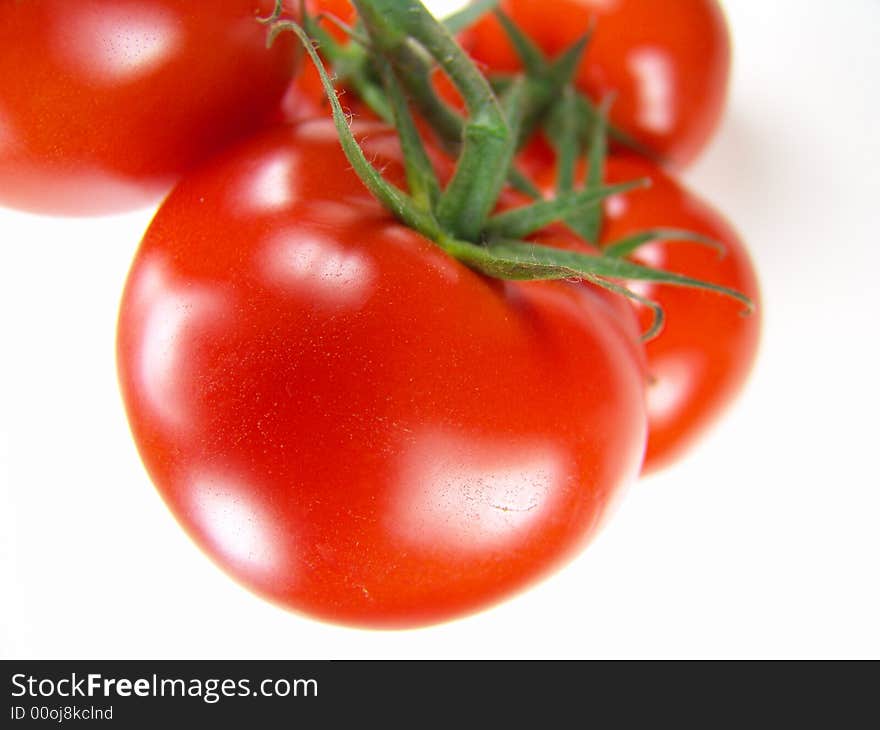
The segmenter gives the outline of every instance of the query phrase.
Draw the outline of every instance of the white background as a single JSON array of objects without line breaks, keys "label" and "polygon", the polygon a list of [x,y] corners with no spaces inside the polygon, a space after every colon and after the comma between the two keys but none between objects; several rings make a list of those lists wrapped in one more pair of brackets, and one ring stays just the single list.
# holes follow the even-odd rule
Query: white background
[{"label": "white background", "polygon": [[[880,2],[851,0],[832,7],[816,0],[727,0],[736,53],[730,110],[716,142],[686,179],[732,218],[750,243],[764,282],[766,328],[760,363],[744,398],[720,428],[684,464],[632,488],[613,522],[579,559],[553,578],[492,611],[442,626],[396,634],[343,629],[281,611],[246,592],[212,565],[178,528],[148,481],[128,432],[115,381],[114,318],[126,271],[151,211],[104,220],[53,220],[0,211],[0,643],[2,657],[165,658],[821,657],[880,657],[880,480],[878,476],[878,307],[880,156],[877,128],[880,92]],[[458,3],[436,1],[432,7],[443,11]]]}]

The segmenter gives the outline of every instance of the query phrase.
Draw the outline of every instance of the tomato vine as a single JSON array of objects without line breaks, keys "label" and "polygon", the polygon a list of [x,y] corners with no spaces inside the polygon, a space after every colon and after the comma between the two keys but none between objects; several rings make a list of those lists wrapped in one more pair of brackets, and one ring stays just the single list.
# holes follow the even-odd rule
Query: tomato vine
[{"label": "tomato vine", "polygon": [[[270,44],[283,32],[295,32],[318,70],[345,153],[364,184],[399,219],[466,264],[486,275],[513,280],[583,279],[652,308],[655,319],[644,336],[649,340],[662,329],[663,309],[622,284],[620,280],[647,281],[703,289],[737,299],[750,311],[752,304],[746,295],[724,286],[637,264],[617,256],[599,256],[538,246],[524,238],[555,222],[581,219],[597,209],[603,200],[642,184],[638,181],[615,186],[603,186],[594,178],[580,191],[570,190],[570,175],[565,176],[566,187],[554,199],[534,201],[515,210],[494,213],[501,194],[510,177],[515,155],[530,127],[538,126],[553,109],[553,101],[569,81],[590,36],[583,37],[551,67],[508,22],[526,62],[528,74],[510,83],[500,97],[444,26],[417,0],[353,0],[370,43],[367,55],[382,80],[383,91],[402,142],[410,194],[388,182],[366,158],[351,133],[334,86],[305,27],[315,27],[302,4],[303,25],[284,17],[281,0],[268,20]],[[430,164],[406,97],[408,93],[435,129],[448,130],[459,143],[455,172],[442,189]],[[430,62],[431,58],[452,82],[464,102],[466,114],[462,117],[437,97],[429,82]],[[567,144],[559,149],[564,170],[572,169],[578,145]],[[600,139],[605,130],[603,111],[591,115]],[[582,106],[571,106],[571,124],[583,124]],[[594,141],[590,155],[602,154],[600,143]],[[331,43],[330,57],[339,55],[338,45]],[[694,238],[685,232],[676,237]]]}]

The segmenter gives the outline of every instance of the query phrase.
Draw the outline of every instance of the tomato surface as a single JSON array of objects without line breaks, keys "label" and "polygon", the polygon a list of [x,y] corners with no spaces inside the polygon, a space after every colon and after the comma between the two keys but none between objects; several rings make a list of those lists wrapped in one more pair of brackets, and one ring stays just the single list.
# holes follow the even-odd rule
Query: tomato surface
[{"label": "tomato surface", "polygon": [[270,51],[265,48],[266,28],[255,21],[258,14],[268,14],[274,4],[271,0],[225,0],[219,3],[168,0],[34,0],[4,1],[0,8],[0,204],[39,213],[83,215],[121,211],[149,203],[165,193],[181,173],[239,137],[265,123],[276,112],[297,61],[293,36],[281,38]]},{"label": "tomato surface", "polygon": [[[281,605],[326,620],[371,627],[401,628],[446,620],[486,607],[532,583],[575,554],[592,534],[620,486],[639,471],[645,440],[644,375],[607,301],[590,288],[566,282],[510,283],[481,277],[393,219],[370,197],[349,167],[331,123],[318,120],[265,133],[206,166],[178,186],[160,209],[138,252],[124,294],[118,328],[118,362],[122,391],[134,437],[153,481],[178,520],[211,558],[247,587]],[[401,178],[398,141],[382,127],[360,123],[355,128],[372,158],[396,180]]]},{"label": "tomato surface", "polygon": [[[607,162],[605,180],[611,184],[647,178],[652,186],[610,198],[604,205],[604,222],[599,243],[604,246],[648,229],[671,228],[702,234],[723,245],[724,253],[699,243],[656,241],[643,246],[631,257],[638,262],[734,289],[749,296],[757,307],[752,315],[744,316],[741,302],[701,290],[640,282],[631,285],[635,291],[661,304],[667,317],[661,335],[645,344],[649,382],[647,394],[649,434],[643,473],[655,471],[677,461],[726,410],[743,387],[755,361],[759,345],[761,325],[760,291],[756,273],[747,250],[735,230],[721,215],[653,163],[634,154],[613,155]],[[555,174],[547,161],[540,172],[537,157],[524,161],[542,188],[551,189]],[[644,330],[650,326],[651,314],[647,308],[637,305]]]},{"label": "tomato surface", "polygon": [[[577,74],[576,86],[596,101],[613,92],[617,96],[611,112],[611,121],[672,165],[683,166],[695,159],[706,145],[719,123],[726,101],[731,59],[730,41],[724,15],[716,0],[501,0],[501,8],[551,57],[564,51],[589,29],[595,18],[595,32]],[[497,19],[490,14],[462,35],[462,42],[474,59],[493,71],[516,71],[522,67]]]}]

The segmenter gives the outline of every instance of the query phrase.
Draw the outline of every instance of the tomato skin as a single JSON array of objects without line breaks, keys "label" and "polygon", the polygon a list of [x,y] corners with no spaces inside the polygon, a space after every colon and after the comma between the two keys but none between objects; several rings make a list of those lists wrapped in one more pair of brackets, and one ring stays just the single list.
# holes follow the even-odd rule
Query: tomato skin
[{"label": "tomato skin", "polygon": [[293,36],[282,38],[269,50],[265,49],[266,29],[256,22],[256,14],[269,15],[272,0],[225,0],[219,4],[184,0],[30,0],[0,3],[0,169],[0,204],[38,213],[80,215],[113,213],[144,205],[164,195],[181,173],[267,121],[277,110],[297,60]]},{"label": "tomato skin", "polygon": [[[202,169],[179,186],[160,209],[137,254],[122,302],[118,334],[119,377],[131,426],[144,463],[167,504],[197,543],[223,568],[252,590],[288,608],[327,620],[369,627],[400,628],[446,620],[486,607],[544,576],[585,544],[620,485],[639,471],[645,436],[643,373],[620,336],[617,324],[594,290],[566,282],[510,284],[479,276],[388,216],[364,190],[342,155],[332,124],[319,120],[264,134]],[[360,124],[369,155],[400,179],[398,142],[379,128]]]},{"label": "tomato skin", "polygon": [[[731,44],[723,12],[716,0],[502,0],[501,7],[547,53],[554,57],[566,49],[590,28],[592,18],[596,20],[595,32],[577,74],[576,86],[596,101],[613,92],[616,96],[610,120],[676,168],[691,163],[705,147],[718,125],[726,103],[731,61]],[[517,71],[521,66],[497,19],[490,14],[462,35],[462,42],[474,59],[494,71]]]},{"label": "tomato skin", "polygon": [[[637,262],[732,288],[752,298],[756,311],[745,317],[742,303],[713,293],[687,288],[638,282],[631,285],[635,291],[661,304],[666,316],[663,332],[645,345],[649,383],[647,394],[649,433],[643,473],[655,472],[681,459],[732,404],[747,380],[758,354],[762,318],[759,285],[755,268],[740,237],[724,217],[655,164],[634,154],[619,154],[607,159],[605,181],[610,184],[648,178],[650,187],[610,198],[604,205],[604,221],[599,243],[604,246],[639,232],[658,227],[687,230],[704,235],[724,245],[723,255],[711,247],[687,242],[651,242],[631,257]],[[556,174],[549,159],[537,153],[522,161],[542,189],[552,190]],[[651,314],[647,308],[637,305],[643,331],[651,325]]]}]

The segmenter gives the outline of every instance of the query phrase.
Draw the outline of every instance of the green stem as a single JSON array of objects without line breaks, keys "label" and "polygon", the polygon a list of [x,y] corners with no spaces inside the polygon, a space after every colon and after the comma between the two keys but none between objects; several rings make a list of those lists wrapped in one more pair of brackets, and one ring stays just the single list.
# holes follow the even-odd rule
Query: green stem
[{"label": "green stem", "polygon": [[[585,186],[589,188],[601,185],[604,182],[608,140],[607,118],[614,97],[609,95],[601,104],[594,122],[587,155],[587,168]],[[570,227],[590,243],[598,244],[604,220],[603,208],[599,206],[578,216],[573,217],[567,221]]]},{"label": "green stem", "polygon": [[345,45],[339,43],[306,13],[303,18],[303,26],[307,33],[318,43],[322,55],[332,66],[338,82],[353,89],[363,102],[384,121],[391,123],[394,117],[381,87],[370,75],[370,58],[368,50],[356,41]]},{"label": "green stem", "polygon": [[603,250],[604,255],[611,258],[623,258],[631,255],[643,246],[656,241],[694,243],[711,248],[717,252],[720,259],[726,255],[726,249],[723,244],[709,237],[690,231],[678,229],[657,228],[647,230],[631,235],[607,245]]},{"label": "green stem", "polygon": [[336,92],[310,37],[298,24],[292,21],[278,21],[272,26],[269,36],[270,44],[281,32],[290,31],[297,35],[317,69],[332,109],[334,123],[340,138],[340,142],[346,156],[360,178],[375,197],[400,220],[432,240],[438,240],[443,234],[432,215],[415,205],[410,197],[394,185],[385,180],[380,173],[367,159],[363,151],[353,136],[345,114],[339,102]]},{"label": "green stem", "polygon": [[567,87],[561,100],[554,110],[553,124],[551,128],[553,141],[557,160],[557,194],[566,194],[572,192],[574,188],[577,161],[579,153],[578,134],[577,126],[574,117],[574,91]]},{"label": "green stem", "polygon": [[571,216],[581,212],[586,208],[596,206],[609,197],[638,188],[646,187],[647,180],[638,180],[630,182],[571,193],[549,200],[543,200],[498,214],[489,219],[484,231],[489,236],[515,239],[528,236],[557,221],[565,221]]},{"label": "green stem", "polygon": [[426,211],[432,211],[441,194],[441,190],[439,182],[416,127],[397,77],[391,64],[385,61],[383,72],[386,80],[385,87],[394,115],[394,122],[397,129],[401,145],[410,193],[416,205]]},{"label": "green stem", "polygon": [[438,202],[436,213],[440,223],[455,236],[476,241],[486,220],[492,211],[506,181],[514,153],[510,130],[497,100],[488,82],[446,29],[416,0],[353,0],[378,48],[387,53],[406,44],[408,36],[415,40],[433,57],[459,90],[470,115],[464,123],[461,152],[455,174]]},{"label": "green stem", "polygon": [[422,116],[430,125],[445,149],[452,154],[459,155],[461,147],[464,125],[463,117],[438,96],[430,78],[432,70],[430,60],[426,58],[423,50],[407,39],[401,44],[391,49],[386,49],[386,54],[416,107]]},{"label": "green stem", "polygon": [[[667,271],[646,267],[619,257],[633,253],[638,247],[658,238],[689,241],[710,245],[715,243],[698,234],[670,229],[644,231],[612,244],[604,255],[589,255],[532,243],[521,239],[555,222],[583,221],[584,212],[597,208],[602,199],[645,184],[646,180],[606,187],[599,186],[601,164],[605,153],[604,109],[594,115],[590,180],[585,190],[573,192],[572,167],[568,162],[562,193],[556,200],[543,200],[490,217],[487,208],[495,205],[505,179],[514,175],[511,163],[517,133],[528,117],[530,84],[527,79],[507,85],[502,104],[446,32],[416,0],[355,0],[370,36],[360,67],[383,76],[383,95],[399,131],[411,196],[388,181],[368,160],[353,135],[334,88],[309,35],[296,23],[278,19],[277,12],[270,20],[269,42],[286,29],[296,33],[316,67],[331,105],[333,118],[343,149],[354,170],[374,196],[402,222],[425,236],[461,262],[487,275],[510,280],[580,279],[625,295],[651,308],[656,319],[649,333],[655,334],[663,322],[660,306],[625,287],[620,281],[643,281],[696,288],[735,298],[751,310],[751,300],[734,290]],[[453,181],[443,193],[411,115],[404,87],[404,72],[393,64],[394,54],[382,49],[406,47],[420,55],[421,51],[409,36],[429,51],[463,92],[471,117],[462,124],[462,154]],[[570,98],[565,106],[565,124],[584,121],[585,114],[572,115]],[[562,146],[566,156],[570,155],[572,129],[568,129]],[[454,212],[467,222],[446,218]],[[576,55],[574,51],[567,62],[558,68],[565,68]],[[424,60],[421,68],[431,68]]]},{"label": "green stem", "polygon": [[497,9],[494,13],[496,17],[528,75],[533,76],[541,76],[545,73],[547,66],[547,59],[539,47],[519,27],[504,11]]}]

